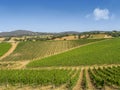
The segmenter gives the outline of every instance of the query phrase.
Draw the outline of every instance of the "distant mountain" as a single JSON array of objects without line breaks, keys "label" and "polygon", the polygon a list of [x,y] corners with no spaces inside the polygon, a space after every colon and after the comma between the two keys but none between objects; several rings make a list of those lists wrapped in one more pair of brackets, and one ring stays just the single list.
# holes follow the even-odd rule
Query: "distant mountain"
[{"label": "distant mountain", "polygon": [[17,31],[6,32],[2,32],[1,31],[0,36],[17,36],[30,35],[37,35],[37,33],[35,32],[24,30],[15,30]]},{"label": "distant mountain", "polygon": [[78,34],[80,32],[70,31],[57,33],[53,33],[41,32],[34,32],[26,30],[15,30],[17,31],[6,32],[2,32],[1,31],[0,36],[25,36],[23,35],[29,36],[42,35],[49,35],[47,34],[56,35],[60,35],[63,34],[61,35],[74,34]]},{"label": "distant mountain", "polygon": [[47,35],[52,33],[48,33],[38,32],[34,32],[26,30],[15,30],[17,31],[6,32],[2,32],[1,31],[0,36],[30,36],[43,35]]},{"label": "distant mountain", "polygon": [[81,32],[71,31],[67,31],[65,32],[61,32],[58,34],[63,34],[67,35],[68,33],[68,35],[73,34],[79,34]]},{"label": "distant mountain", "polygon": [[[45,35],[49,35],[47,34],[52,35],[60,36],[63,35],[70,35],[77,34],[75,35],[80,34],[91,34],[104,33],[111,33],[112,31],[107,32],[109,31],[95,31],[83,32],[69,31],[62,32],[56,33],[40,32],[36,32],[25,30],[15,30],[17,31],[6,32],[2,32],[0,33],[0,37],[5,36],[9,36],[7,37],[12,36],[32,36]],[[115,31],[114,30],[114,32],[115,32]],[[117,32],[117,31],[116,30],[116,32]]]}]

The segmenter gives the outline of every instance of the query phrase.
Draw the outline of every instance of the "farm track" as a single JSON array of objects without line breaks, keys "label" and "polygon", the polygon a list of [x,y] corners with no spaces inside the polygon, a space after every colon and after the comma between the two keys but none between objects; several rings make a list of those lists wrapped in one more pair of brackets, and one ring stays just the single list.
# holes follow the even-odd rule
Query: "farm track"
[{"label": "farm track", "polygon": [[92,68],[97,68],[101,67],[99,68],[107,67],[120,66],[120,64],[108,64],[110,65],[105,64],[103,65],[98,65],[84,66],[58,66],[54,67],[56,66],[50,67],[42,67],[32,68],[28,68],[26,67],[22,69],[30,69],[35,70],[33,69],[37,70],[42,69],[40,70],[47,69],[74,69],[83,68],[87,68],[87,69],[89,68],[94,69]]},{"label": "farm track", "polygon": [[6,57],[10,55],[16,48],[18,44],[18,42],[12,42],[11,45],[12,45],[10,49],[9,49],[7,53],[6,53],[2,56],[0,57],[0,61],[1,60]]},{"label": "farm track", "polygon": [[66,84],[64,84],[59,87],[54,88],[56,89],[50,89],[53,90],[69,90],[66,88]]},{"label": "farm track", "polygon": [[20,69],[25,68],[25,66],[31,61],[25,61],[24,62],[20,62],[18,63],[21,64],[14,69]]},{"label": "farm track", "polygon": [[[97,65],[83,66],[60,66],[46,67],[41,67],[31,68],[27,68],[26,65],[31,61],[26,61],[28,60],[24,61],[8,61],[0,62],[0,64],[4,63],[8,64],[6,63],[13,63],[13,64],[8,66],[9,69],[23,69],[36,70],[46,70],[50,69],[48,70],[55,69],[67,69],[65,70],[74,69],[72,70],[76,69],[87,68],[92,68],[90,69],[96,68],[96,69],[100,67],[101,68],[105,67],[108,68],[106,67],[120,66],[120,64],[112,64],[106,65],[108,64],[101,65]],[[6,70],[6,67],[3,67],[3,70],[5,68]]]}]

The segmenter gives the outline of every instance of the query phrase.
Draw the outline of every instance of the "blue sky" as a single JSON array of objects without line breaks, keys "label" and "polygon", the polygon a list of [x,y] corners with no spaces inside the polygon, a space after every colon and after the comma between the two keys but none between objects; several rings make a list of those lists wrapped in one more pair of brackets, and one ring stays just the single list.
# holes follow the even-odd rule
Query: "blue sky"
[{"label": "blue sky", "polygon": [[120,30],[120,24],[119,26],[120,20],[120,0],[0,0],[0,32],[6,31],[21,30],[29,30],[41,32],[53,32],[72,31],[79,31],[79,32],[95,30],[112,30],[117,29],[115,30]]}]

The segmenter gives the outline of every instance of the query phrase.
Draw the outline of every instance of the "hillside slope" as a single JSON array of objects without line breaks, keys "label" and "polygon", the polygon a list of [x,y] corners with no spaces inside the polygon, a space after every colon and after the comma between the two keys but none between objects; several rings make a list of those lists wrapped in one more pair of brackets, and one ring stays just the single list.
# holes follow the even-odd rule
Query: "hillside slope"
[{"label": "hillside slope", "polygon": [[[9,56],[3,59],[4,61],[9,60],[7,61],[14,60],[14,61],[21,60],[28,60],[39,59],[37,58],[41,59],[41,58],[56,54],[56,53],[60,53],[62,52],[78,46],[81,45],[92,42],[99,41],[95,39],[89,39],[91,40],[85,39],[85,40],[81,40],[65,41],[42,41],[30,42],[32,41],[26,42],[20,42],[14,52]],[[101,38],[100,40],[102,40]]]},{"label": "hillside slope", "polygon": [[120,63],[120,53],[119,55],[120,49],[120,38],[115,38],[117,39],[112,39],[99,42],[89,45],[78,48],[67,52],[64,52],[64,53],[49,57],[45,58],[40,60],[34,61],[28,64],[28,67],[37,67],[54,66],[72,66],[87,65],[104,64],[113,64]]},{"label": "hillside slope", "polygon": [[0,57],[3,55],[10,49],[11,45],[10,43],[0,43]]}]

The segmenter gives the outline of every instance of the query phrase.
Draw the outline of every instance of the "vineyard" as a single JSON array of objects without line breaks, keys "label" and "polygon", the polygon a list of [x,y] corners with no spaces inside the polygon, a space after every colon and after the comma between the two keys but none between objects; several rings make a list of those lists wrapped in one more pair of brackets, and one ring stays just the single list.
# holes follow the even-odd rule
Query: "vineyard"
[{"label": "vineyard", "polygon": [[[17,68],[11,68],[5,69],[7,68],[1,68],[0,71],[0,90],[31,90],[120,90],[120,54],[117,52],[120,52],[120,47],[119,49],[120,43],[119,44],[120,40],[119,38],[114,38],[116,39],[107,39],[105,40],[101,39],[95,40],[97,39],[85,39],[69,41],[41,41],[31,42],[33,41],[25,42],[20,42],[17,47],[13,52],[13,53],[8,56],[2,60],[1,59],[0,65],[2,66],[6,66],[6,64],[11,65],[15,63],[16,62],[24,62],[28,60],[31,62],[27,64],[27,66],[21,69]],[[1,61],[6,60],[3,62]]]},{"label": "vineyard", "polygon": [[59,66],[75,66],[86,65],[105,64],[116,64],[120,63],[120,54],[117,52],[120,52],[120,40],[119,38],[115,38],[117,39],[103,40],[103,41],[92,44],[85,46],[74,49],[70,51],[66,52],[56,55],[49,57],[48,57],[38,60],[30,62],[27,66],[30,67],[42,67]]},{"label": "vineyard", "polygon": [[85,39],[86,40],[82,39],[84,40],[80,39],[82,40],[65,41],[40,41],[34,42],[30,41],[26,42],[20,42],[16,49],[12,54],[2,60],[5,60],[3,61],[10,60],[8,61],[13,60],[15,61],[20,60],[31,60],[39,58],[39,59],[47,56],[53,55],[57,53],[61,53],[62,52],[78,46],[81,45],[86,44],[88,43],[98,41],[103,39],[96,40],[98,39],[89,39],[91,40]]},{"label": "vineyard", "polygon": [[110,86],[112,88],[117,90],[120,89],[120,72],[119,74],[120,70],[120,66],[117,67],[113,66],[115,67],[110,67],[104,68],[106,67],[101,68],[97,68],[96,70],[96,68],[92,69],[89,69],[88,71],[93,84],[97,89],[104,89],[105,87],[105,85]]},{"label": "vineyard", "polygon": [[59,87],[64,84],[65,84],[65,87],[71,89],[72,89],[76,82],[79,77],[80,70],[78,69],[69,69],[67,70],[61,69],[57,70],[59,69],[55,69],[53,70],[0,70],[0,85],[5,85],[7,88],[7,85],[17,85],[21,87],[25,85],[30,85],[39,86],[37,85],[42,86],[51,85],[51,88],[54,88]]},{"label": "vineyard", "polygon": [[0,56],[4,55],[9,49],[10,49],[11,45],[12,44],[8,43],[3,42],[5,43],[0,43]]},{"label": "vineyard", "polygon": [[[6,87],[10,86],[8,85],[16,86],[16,85],[22,88],[23,87],[27,85],[30,86],[39,87],[48,86],[48,85],[50,86],[49,89],[50,90],[50,87],[52,90],[56,90],[56,88],[61,88],[63,90],[76,90],[75,88],[79,78],[81,79],[81,82],[79,83],[80,90],[108,90],[107,87],[110,87],[111,89],[112,90],[119,90],[120,88],[120,66],[114,66],[110,67],[94,67],[87,69],[86,68],[86,67],[81,70],[80,68],[72,69],[73,68],[65,69],[60,69],[42,70],[31,70],[27,69],[21,70],[0,70],[0,85],[2,85]],[[93,87],[94,88],[90,89],[92,87],[89,87],[89,83],[91,83]],[[82,74],[82,78],[79,77],[80,74]],[[89,75],[89,77],[87,76],[86,75],[87,72]],[[89,81],[88,82],[88,77],[91,80]]]}]

